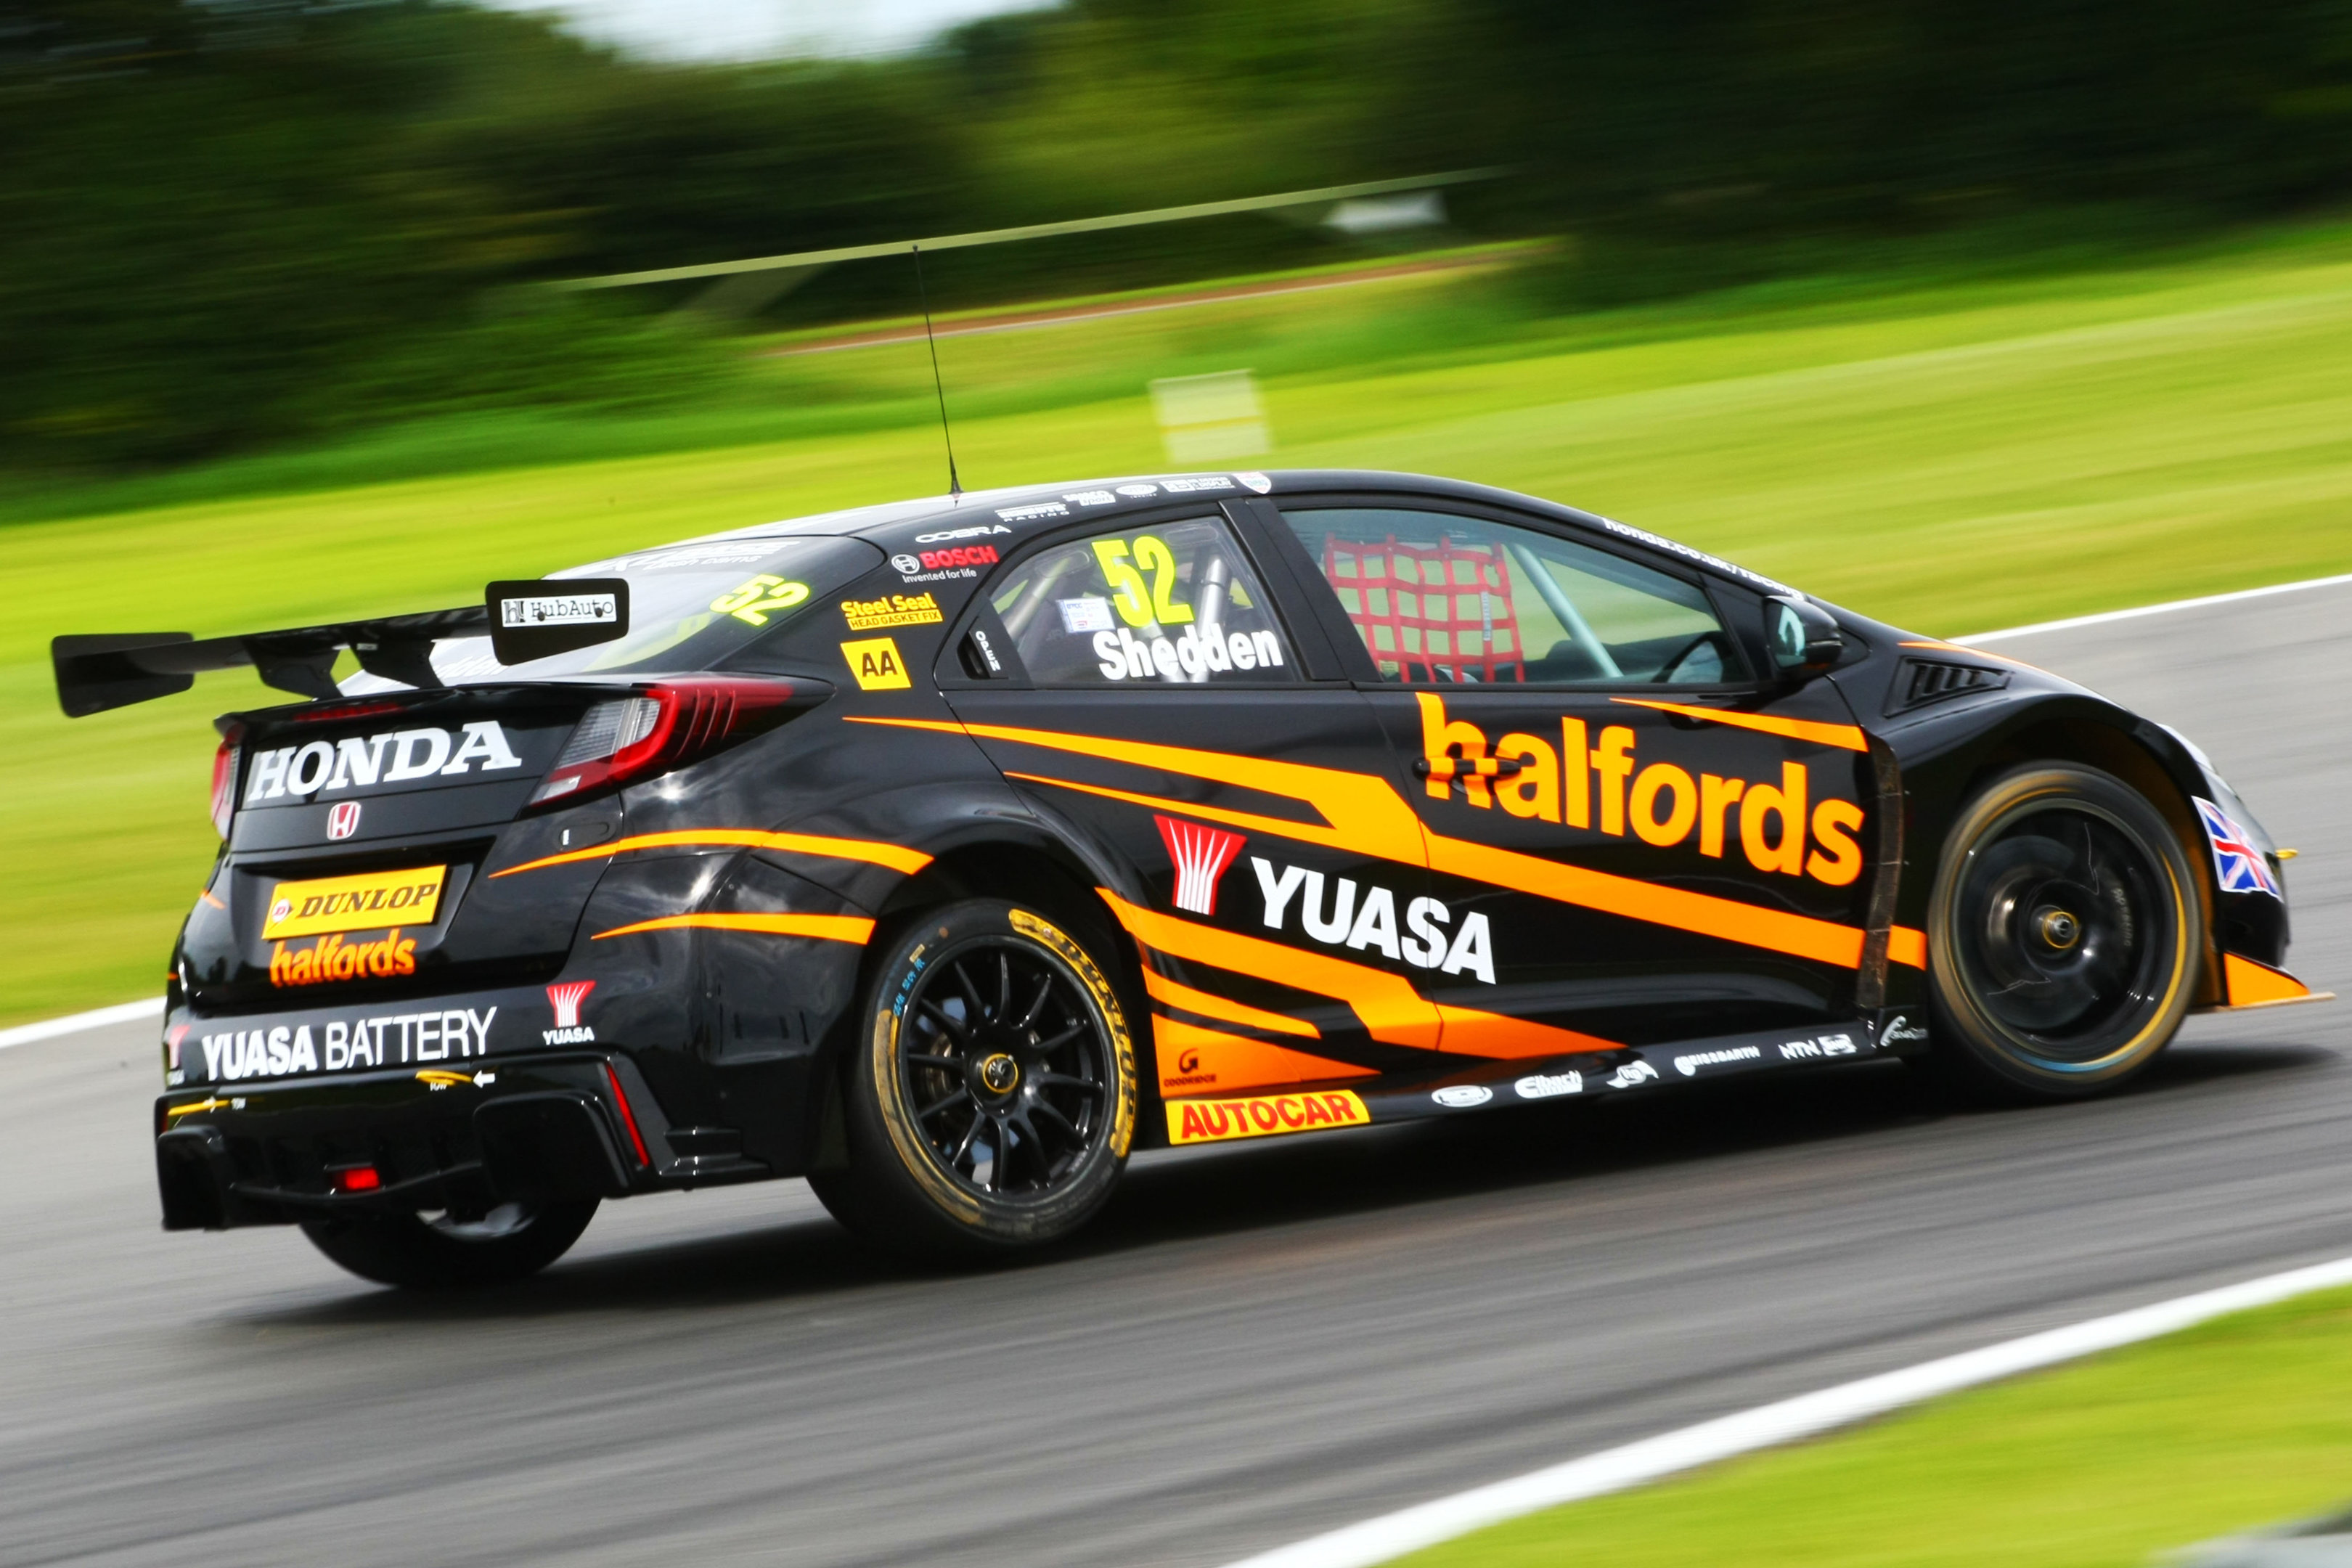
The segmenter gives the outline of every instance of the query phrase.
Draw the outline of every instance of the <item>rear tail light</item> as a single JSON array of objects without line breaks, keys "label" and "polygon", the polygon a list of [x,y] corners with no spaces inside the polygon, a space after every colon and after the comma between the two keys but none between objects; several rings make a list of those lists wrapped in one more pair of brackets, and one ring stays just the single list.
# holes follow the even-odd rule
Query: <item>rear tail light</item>
[{"label": "rear tail light", "polygon": [[793,684],[782,680],[750,678],[687,678],[650,686],[638,695],[599,702],[582,718],[554,765],[529,802],[530,807],[564,804],[637,782],[709,755],[774,726],[819,692],[807,692],[797,705]]},{"label": "rear tail light", "polygon": [[354,1194],[382,1190],[383,1184],[380,1173],[371,1164],[331,1168],[328,1173],[331,1185],[337,1193]]},{"label": "rear tail light", "polygon": [[242,728],[232,726],[225,732],[214,760],[211,792],[210,816],[218,835],[225,840],[229,837],[235,810],[243,735]]}]

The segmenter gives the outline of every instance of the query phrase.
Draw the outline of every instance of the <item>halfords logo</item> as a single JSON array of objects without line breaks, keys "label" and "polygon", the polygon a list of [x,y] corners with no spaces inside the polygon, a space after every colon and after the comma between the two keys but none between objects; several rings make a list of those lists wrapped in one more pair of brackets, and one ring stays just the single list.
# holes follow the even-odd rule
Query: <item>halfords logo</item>
[{"label": "halfords logo", "polygon": [[1371,1119],[1362,1100],[1350,1091],[1326,1091],[1211,1101],[1181,1100],[1166,1105],[1171,1143],[1183,1144],[1285,1134],[1323,1128],[1368,1124]]},{"label": "halfords logo", "polygon": [[1177,638],[1160,635],[1143,640],[1125,627],[1096,632],[1091,643],[1102,677],[1110,681],[1157,679],[1170,682],[1202,682],[1213,673],[1281,668],[1285,662],[1280,644],[1271,630],[1222,634],[1188,625]]},{"label": "halfords logo", "polygon": [[[1486,733],[1470,721],[1448,719],[1443,696],[1419,693],[1430,798],[1447,800],[1458,781],[1471,806],[1591,831],[1622,838],[1629,832],[1653,847],[1675,847],[1696,837],[1699,855],[1720,859],[1734,836],[1749,863],[1760,871],[1811,878],[1835,888],[1853,883],[1864,861],[1853,835],[1865,820],[1857,804],[1833,798],[1809,805],[1811,780],[1806,764],[1785,761],[1777,784],[1690,772],[1670,763],[1637,763],[1633,729],[1607,724],[1591,744],[1584,720],[1562,718],[1559,742],[1528,733],[1506,733],[1490,749]],[[1517,763],[1517,772],[1500,773],[1495,763]]]},{"label": "halfords logo", "polygon": [[396,926],[379,941],[347,943],[340,932],[322,937],[308,947],[293,947],[285,942],[274,942],[268,973],[272,986],[284,987],[373,978],[387,978],[412,975],[415,971],[415,938],[404,938]]},{"label": "halfords logo", "polygon": [[541,1032],[542,1043],[552,1046],[593,1043],[596,1038],[593,1028],[581,1024],[580,1012],[584,1000],[596,984],[595,980],[550,984],[545,989],[554,1017],[554,1027]]},{"label": "halfords logo", "polygon": [[1176,870],[1172,903],[1177,909],[1202,915],[1214,915],[1219,880],[1245,842],[1244,836],[1156,814],[1154,819]]},{"label": "halfords logo", "polygon": [[1268,929],[1282,930],[1295,897],[1304,933],[1318,942],[1363,951],[1376,951],[1387,958],[1448,973],[1471,973],[1488,985],[1496,983],[1490,927],[1485,912],[1466,913],[1457,930],[1447,931],[1452,917],[1444,902],[1426,897],[1414,898],[1403,906],[1402,924],[1396,894],[1376,884],[1360,890],[1353,879],[1339,878],[1327,903],[1325,873],[1295,866],[1276,867],[1261,857],[1251,858],[1264,900],[1264,922]]},{"label": "halfords logo", "polygon": [[206,1079],[214,1082],[289,1076],[310,1072],[435,1061],[487,1055],[487,1032],[499,1009],[495,1005],[485,1010],[456,1009],[370,1016],[314,1026],[229,1031],[201,1037]]},{"label": "halfords logo", "polygon": [[466,722],[456,736],[442,728],[423,728],[280,748],[257,754],[249,774],[245,804],[289,796],[304,797],[357,787],[468,774],[478,766],[484,773],[522,767],[498,721]]}]

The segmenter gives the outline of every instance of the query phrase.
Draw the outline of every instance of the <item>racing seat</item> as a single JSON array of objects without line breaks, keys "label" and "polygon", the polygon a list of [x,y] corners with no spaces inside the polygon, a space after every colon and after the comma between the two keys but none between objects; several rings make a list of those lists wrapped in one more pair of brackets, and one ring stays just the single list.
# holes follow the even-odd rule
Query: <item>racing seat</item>
[{"label": "racing seat", "polygon": [[1328,533],[1323,542],[1321,568],[1377,663],[1402,680],[1491,683],[1524,681],[1525,651],[1511,589],[1510,568],[1500,544],[1458,543],[1446,537],[1429,546],[1401,542],[1392,533],[1383,541],[1345,540]]}]

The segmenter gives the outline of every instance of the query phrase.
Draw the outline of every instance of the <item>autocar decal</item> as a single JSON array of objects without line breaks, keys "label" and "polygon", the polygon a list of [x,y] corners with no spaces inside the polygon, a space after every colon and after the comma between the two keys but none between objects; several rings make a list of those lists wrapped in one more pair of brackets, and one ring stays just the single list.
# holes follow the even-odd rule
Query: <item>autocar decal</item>
[{"label": "autocar decal", "polygon": [[1310,1038],[1320,1038],[1321,1031],[1311,1022],[1255,1007],[1177,982],[1147,966],[1142,971],[1147,994],[1171,1006],[1204,1016],[1266,1030]]},{"label": "autocar decal", "polygon": [[737,847],[868,862],[912,876],[931,863],[931,855],[901,846],[874,841],[803,834],[726,828],[699,828],[631,836],[604,844],[541,858],[490,873],[493,879],[636,850],[684,847]]},{"label": "autocar decal", "polygon": [[1107,888],[1097,889],[1116,917],[1139,945],[1171,956],[1255,976],[1279,976],[1281,984],[1343,1002],[1374,1041],[1412,1048],[1495,1058],[1535,1058],[1619,1049],[1619,1043],[1580,1032],[1431,1001],[1422,995],[1403,975],[1138,907]]},{"label": "autocar decal", "polygon": [[1863,731],[1858,726],[1618,696],[1611,699],[1615,703],[1657,710],[1818,744],[1866,752],[1867,743]]},{"label": "autocar decal", "polygon": [[[1323,823],[1296,821],[1008,769],[1006,777],[1047,784],[1404,864],[1608,913],[1847,968],[1861,966],[1865,933],[1863,928],[1611,874],[1428,831],[1391,784],[1379,777],[1310,765],[1146,742],[1006,726],[850,715],[844,721],[961,733],[1077,753],[1226,784],[1302,801],[1322,815]],[[1890,933],[1888,958],[1914,968],[1927,966],[1925,931],[1897,925]]]},{"label": "autocar decal", "polygon": [[1370,1121],[1370,1111],[1360,1098],[1349,1090],[1328,1091],[1217,1100],[1179,1100],[1166,1104],[1170,1143],[1184,1144],[1299,1132],[1326,1128],[1363,1125]]},{"label": "autocar decal", "polygon": [[716,929],[834,941],[863,945],[869,941],[876,921],[868,918],[832,915],[714,911],[656,917],[595,933],[593,941],[670,929]]},{"label": "autocar decal", "polygon": [[1378,1076],[1378,1070],[1177,1020],[1157,1013],[1150,1015],[1160,1085],[1163,1094],[1195,1094],[1325,1079]]}]

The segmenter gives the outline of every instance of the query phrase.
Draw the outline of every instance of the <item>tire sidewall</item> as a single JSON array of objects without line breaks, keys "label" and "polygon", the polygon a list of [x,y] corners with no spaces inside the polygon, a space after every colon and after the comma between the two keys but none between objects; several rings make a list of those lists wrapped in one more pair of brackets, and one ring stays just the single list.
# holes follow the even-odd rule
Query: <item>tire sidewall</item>
[{"label": "tire sidewall", "polygon": [[538,1205],[528,1223],[510,1235],[475,1239],[454,1237],[413,1214],[339,1216],[304,1222],[300,1228],[321,1252],[352,1273],[384,1285],[420,1289],[477,1288],[511,1282],[539,1272],[565,1253],[583,1232],[600,1205],[593,1198]]},{"label": "tire sidewall", "polygon": [[[1093,1215],[1108,1198],[1131,1150],[1138,1116],[1139,1080],[1134,1048],[1118,988],[1090,951],[1060,922],[1031,908],[998,900],[969,900],[932,910],[901,926],[878,952],[845,1088],[845,1117],[857,1194],[847,1217],[877,1240],[926,1249],[991,1250],[1036,1245],[1067,1234]],[[917,984],[939,960],[973,940],[1011,937],[1051,955],[1076,982],[1101,1026],[1112,1085],[1109,1129],[1058,1189],[1037,1198],[1009,1199],[972,1191],[940,1165],[916,1125],[898,1065],[901,1034]]]},{"label": "tire sidewall", "polygon": [[[2040,1100],[2072,1099],[2100,1092],[2137,1073],[2173,1037],[2191,1002],[2205,945],[2202,905],[2193,864],[2167,821],[2140,794],[2111,774],[2077,764],[2041,763],[2017,769],[1989,784],[1963,808],[1945,841],[1928,911],[1929,980],[1937,1052],[1947,1067],[2011,1095]],[[1974,858],[2005,826],[2026,814],[2061,802],[2090,811],[2133,837],[2162,879],[2170,908],[2169,955],[2163,998],[2123,1043],[2091,1061],[2062,1064],[2033,1058],[2031,1046],[1987,1011],[1969,990],[1959,951],[1960,889]]]}]

